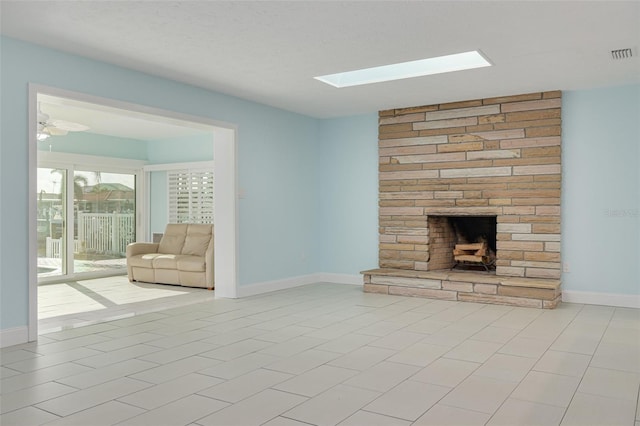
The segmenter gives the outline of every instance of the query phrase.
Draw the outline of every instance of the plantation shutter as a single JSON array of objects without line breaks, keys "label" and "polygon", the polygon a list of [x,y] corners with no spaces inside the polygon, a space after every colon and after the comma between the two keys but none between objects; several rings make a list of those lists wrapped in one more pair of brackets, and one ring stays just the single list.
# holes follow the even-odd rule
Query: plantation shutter
[{"label": "plantation shutter", "polygon": [[213,170],[172,170],[167,172],[168,186],[169,223],[198,223],[213,224],[213,208],[214,204],[213,183]]}]

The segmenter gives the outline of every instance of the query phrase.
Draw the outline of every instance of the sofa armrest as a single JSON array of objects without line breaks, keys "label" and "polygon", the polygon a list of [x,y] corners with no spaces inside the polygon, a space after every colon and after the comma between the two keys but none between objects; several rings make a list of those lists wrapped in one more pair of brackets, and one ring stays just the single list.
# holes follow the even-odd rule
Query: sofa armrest
[{"label": "sofa armrest", "polygon": [[126,250],[126,258],[137,255],[149,253],[157,253],[159,245],[159,243],[135,242],[127,245]]}]

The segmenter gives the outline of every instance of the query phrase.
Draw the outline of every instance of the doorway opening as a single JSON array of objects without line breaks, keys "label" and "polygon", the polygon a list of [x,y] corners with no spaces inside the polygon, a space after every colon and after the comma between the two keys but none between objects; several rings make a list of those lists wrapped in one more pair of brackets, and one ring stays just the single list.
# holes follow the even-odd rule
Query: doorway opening
[{"label": "doorway opening", "polygon": [[[151,241],[152,229],[149,221],[151,172],[142,168],[149,163],[148,158],[140,158],[140,149],[134,147],[133,141],[141,140],[148,144],[156,142],[152,151],[170,150],[172,144],[184,150],[184,138],[180,139],[180,131],[197,139],[197,135],[207,135],[206,151],[210,152],[215,177],[214,186],[216,201],[214,208],[216,231],[214,236],[215,252],[215,297],[236,297],[237,261],[236,130],[234,125],[209,119],[36,85],[29,85],[30,126],[29,137],[30,214],[29,243],[30,258],[29,273],[29,341],[36,340],[38,332],[38,285],[64,281],[77,284],[79,279],[92,279],[126,273],[125,250],[127,243],[135,241]],[[81,130],[67,130],[68,134],[76,137],[61,139],[55,122],[79,123]],[[143,137],[145,129],[163,132],[164,138]],[[119,144],[130,152],[128,156],[115,152],[114,146]],[[50,103],[45,112],[42,101]],[[81,139],[92,140],[84,144],[78,143]],[[80,139],[75,132],[86,134]],[[104,132],[106,122],[110,130]]]}]

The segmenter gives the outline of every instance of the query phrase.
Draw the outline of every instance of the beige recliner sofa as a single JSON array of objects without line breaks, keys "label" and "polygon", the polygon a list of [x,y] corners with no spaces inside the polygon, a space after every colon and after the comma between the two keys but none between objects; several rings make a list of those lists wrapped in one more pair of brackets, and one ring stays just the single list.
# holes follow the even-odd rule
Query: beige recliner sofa
[{"label": "beige recliner sofa", "polygon": [[126,251],[127,268],[129,281],[137,281],[214,289],[214,258],[213,225],[207,224],[168,224],[159,243],[134,242],[128,245]]}]

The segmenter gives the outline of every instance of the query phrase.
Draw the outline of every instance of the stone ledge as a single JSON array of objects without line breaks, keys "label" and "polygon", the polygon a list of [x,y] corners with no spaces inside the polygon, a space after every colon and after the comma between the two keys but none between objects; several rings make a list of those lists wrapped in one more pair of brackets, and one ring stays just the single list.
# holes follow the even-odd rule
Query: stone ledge
[{"label": "stone ledge", "polygon": [[467,301],[471,302],[551,309],[557,307],[561,299],[560,280],[512,277],[469,271],[422,271],[386,268],[361,271],[364,276],[364,292],[450,300]]}]

